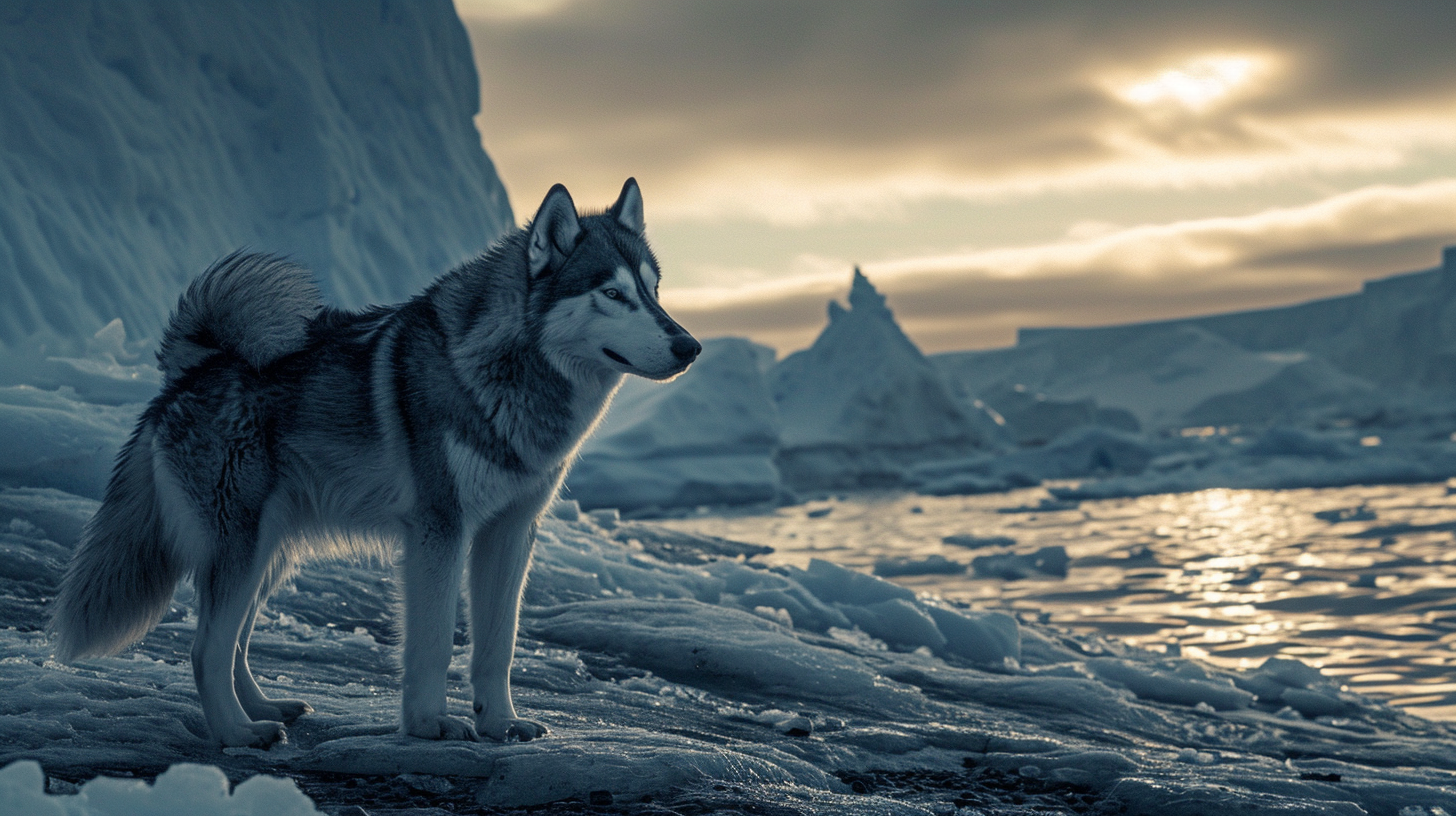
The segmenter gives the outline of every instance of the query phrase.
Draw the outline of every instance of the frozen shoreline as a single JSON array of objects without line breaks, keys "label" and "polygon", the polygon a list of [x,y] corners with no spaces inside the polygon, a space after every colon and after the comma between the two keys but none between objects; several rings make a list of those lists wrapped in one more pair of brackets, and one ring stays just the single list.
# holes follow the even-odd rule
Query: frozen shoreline
[{"label": "frozen shoreline", "polygon": [[[53,541],[75,531],[91,503],[55,491],[2,491],[0,499],[12,520],[0,537],[0,592],[6,611],[0,678],[0,764],[34,759],[52,776],[52,793],[68,793],[98,773],[149,777],[180,761],[218,765],[235,781],[261,773],[292,777],[329,813],[367,794],[365,813],[377,814],[447,802],[505,808],[555,801],[610,802],[622,812],[689,812],[707,802],[725,808],[774,803],[792,812],[951,813],[958,807],[993,807],[997,813],[1208,813],[1210,808],[1254,806],[1262,812],[1414,814],[1456,810],[1456,731],[1340,690],[1306,666],[1278,661],[1256,672],[1231,672],[1025,621],[1019,623],[1020,659],[982,660],[909,642],[933,636],[904,606],[897,618],[876,593],[890,584],[828,570],[820,576],[762,569],[676,535],[670,548],[652,540],[654,525],[632,525],[624,542],[588,519],[546,522],[528,594],[514,679],[521,709],[554,729],[545,740],[522,744],[433,743],[396,736],[397,695],[387,571],[377,567],[314,564],[274,599],[255,640],[253,663],[266,690],[306,697],[318,710],[290,728],[290,743],[270,751],[212,749],[206,742],[186,657],[193,624],[182,596],[160,629],[125,655],[66,667],[53,663],[38,627],[67,548]],[[870,621],[893,646],[855,629],[828,625],[834,611]],[[466,712],[463,647],[452,670],[451,706]]]}]

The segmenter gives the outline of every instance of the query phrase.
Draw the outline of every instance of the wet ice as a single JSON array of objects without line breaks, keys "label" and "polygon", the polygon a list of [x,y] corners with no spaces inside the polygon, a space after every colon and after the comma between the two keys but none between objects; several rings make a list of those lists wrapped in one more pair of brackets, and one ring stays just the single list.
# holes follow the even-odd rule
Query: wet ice
[{"label": "wet ice", "polygon": [[[259,624],[252,658],[264,689],[307,698],[318,710],[291,727],[289,743],[268,751],[214,749],[206,739],[186,656],[194,621],[183,594],[159,629],[123,656],[60,666],[37,629],[65,551],[44,525],[73,531],[89,504],[59,492],[5,490],[0,500],[14,520],[0,537],[0,574],[8,616],[0,672],[0,763],[26,759],[41,762],[57,795],[101,772],[154,775],[177,763],[211,763],[236,780],[261,774],[292,777],[326,809],[339,804],[328,781],[340,773],[370,780],[440,778],[445,793],[411,792],[492,806],[525,805],[611,792],[616,803],[699,795],[779,799],[816,812],[935,812],[936,804],[1016,786],[1028,808],[1085,796],[1148,813],[1177,801],[1244,803],[1286,812],[1396,813],[1403,806],[1455,808],[1456,739],[1450,729],[1343,689],[1339,680],[1296,660],[1278,658],[1243,672],[1136,648],[1106,637],[957,605],[824,560],[769,566],[778,556],[697,558],[682,532],[662,534],[677,544],[673,561],[653,555],[643,542],[658,526],[638,523],[624,542],[589,519],[547,521],[543,528],[513,677],[522,709],[552,727],[552,737],[529,743],[436,743],[397,736],[398,685],[386,595],[392,583],[382,566],[316,565],[277,597]],[[462,713],[469,707],[463,629],[451,675],[451,705]],[[14,765],[8,789],[36,792],[36,774]]]}]

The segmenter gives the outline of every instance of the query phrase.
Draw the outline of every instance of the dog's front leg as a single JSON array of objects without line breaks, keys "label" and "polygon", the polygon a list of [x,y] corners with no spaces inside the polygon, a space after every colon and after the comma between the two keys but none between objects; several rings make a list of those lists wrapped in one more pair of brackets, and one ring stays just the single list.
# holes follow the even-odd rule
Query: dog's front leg
[{"label": "dog's front leg", "polygon": [[527,501],[505,511],[485,524],[472,541],[470,579],[471,638],[473,649],[471,669],[476,730],[479,734],[498,740],[518,739],[526,742],[549,732],[543,724],[517,717],[510,692],[510,672],[516,638],[521,594],[533,547],[536,521],[543,501]]},{"label": "dog's front leg", "polygon": [[407,734],[428,739],[477,739],[476,732],[467,720],[446,715],[446,679],[452,651],[463,559],[463,539],[458,522],[451,522],[441,514],[412,526],[405,538],[403,559],[404,623],[404,669],[401,730]]}]

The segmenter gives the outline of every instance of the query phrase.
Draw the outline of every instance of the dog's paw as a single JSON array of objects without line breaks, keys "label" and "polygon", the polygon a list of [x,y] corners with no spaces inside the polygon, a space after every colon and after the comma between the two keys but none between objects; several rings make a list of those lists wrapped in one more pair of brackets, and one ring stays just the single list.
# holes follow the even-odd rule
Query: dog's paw
[{"label": "dog's paw", "polygon": [[440,740],[455,740],[478,741],[479,737],[475,729],[468,721],[457,717],[441,715],[422,718],[406,724],[405,731],[409,735],[425,739]]},{"label": "dog's paw", "polygon": [[286,724],[290,724],[302,716],[313,712],[313,708],[303,700],[291,699],[279,699],[277,700],[266,700],[251,706],[245,705],[245,710],[249,717],[255,721],[280,721]]},{"label": "dog's paw", "polygon": [[243,747],[267,749],[276,744],[287,742],[287,733],[283,723],[276,721],[258,721],[229,727],[216,735],[218,741],[225,747]]},{"label": "dog's paw", "polygon": [[509,741],[516,740],[524,742],[545,736],[549,733],[549,729],[541,723],[521,718],[504,718],[487,720],[483,718],[477,718],[475,729],[480,735],[498,741]]}]

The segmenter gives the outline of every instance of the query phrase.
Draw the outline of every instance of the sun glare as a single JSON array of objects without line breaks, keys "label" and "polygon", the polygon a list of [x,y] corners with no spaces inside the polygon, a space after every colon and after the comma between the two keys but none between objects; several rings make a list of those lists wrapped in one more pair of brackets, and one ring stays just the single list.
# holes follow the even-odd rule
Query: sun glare
[{"label": "sun glare", "polygon": [[1272,63],[1268,58],[1245,55],[1209,55],[1191,59],[1177,66],[1162,70],[1150,77],[1144,77],[1129,83],[1120,83],[1113,92],[1126,102],[1141,107],[1178,106],[1200,114],[1240,93],[1247,92],[1259,80],[1267,76]]}]

